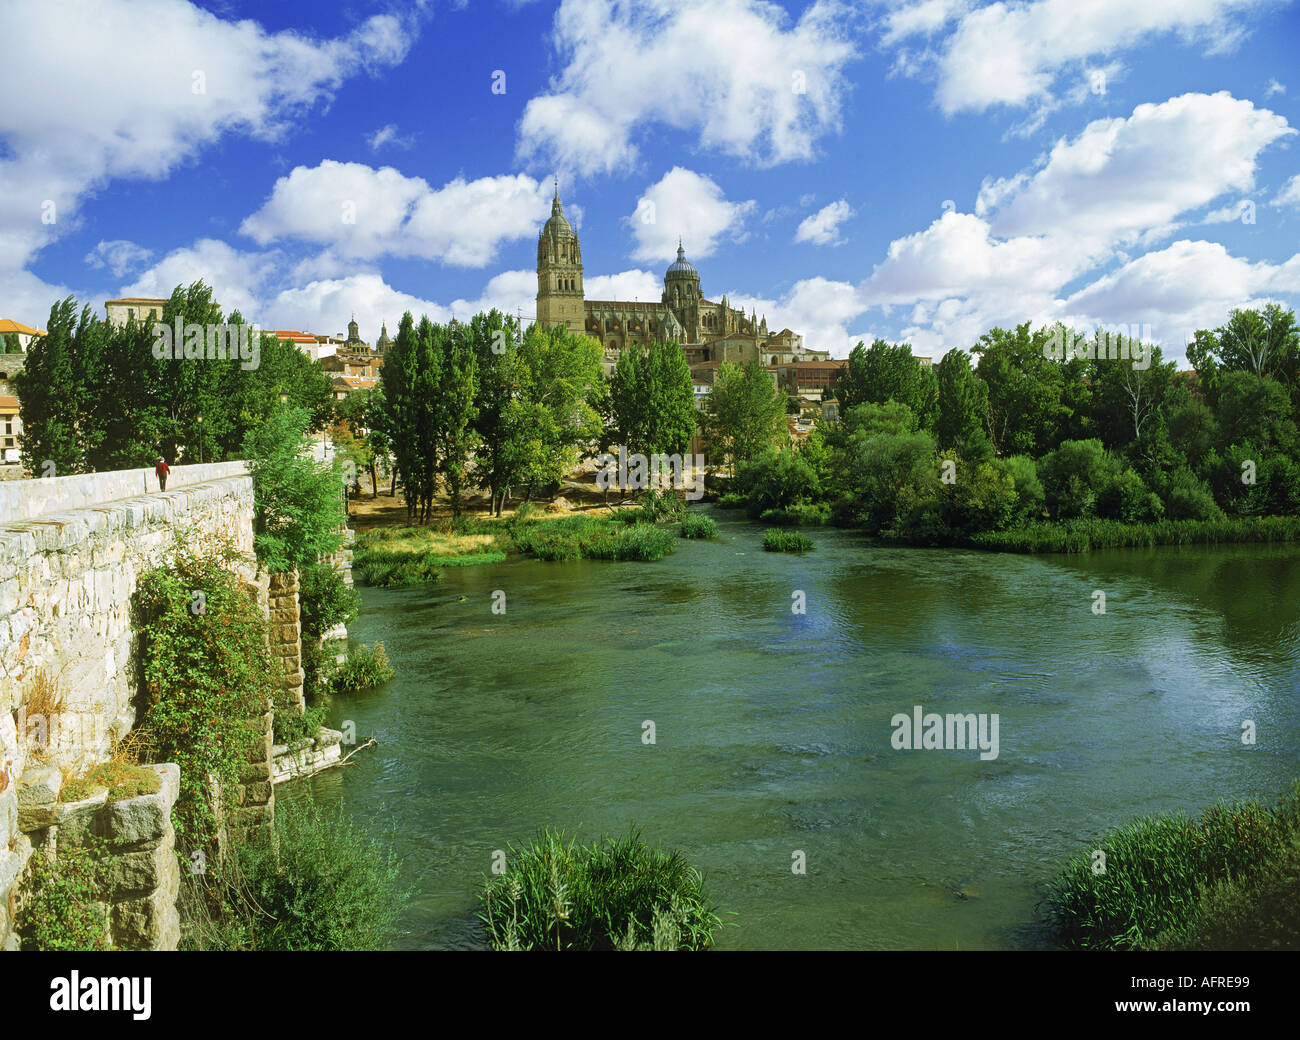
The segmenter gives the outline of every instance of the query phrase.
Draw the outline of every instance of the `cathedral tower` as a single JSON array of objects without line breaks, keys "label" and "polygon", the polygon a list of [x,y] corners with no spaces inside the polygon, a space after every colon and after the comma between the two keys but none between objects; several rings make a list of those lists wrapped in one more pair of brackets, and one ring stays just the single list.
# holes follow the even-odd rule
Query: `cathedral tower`
[{"label": "cathedral tower", "polygon": [[537,321],[544,326],[565,325],[572,332],[582,333],[585,327],[584,292],[582,278],[583,267],[578,237],[563,214],[557,184],[552,206],[552,214],[539,235],[537,265],[538,280]]},{"label": "cathedral tower", "polygon": [[685,342],[697,343],[700,338],[700,321],[699,306],[701,298],[700,279],[696,267],[686,260],[680,239],[677,260],[670,265],[665,275],[665,287],[661,302],[670,309],[685,333]]}]

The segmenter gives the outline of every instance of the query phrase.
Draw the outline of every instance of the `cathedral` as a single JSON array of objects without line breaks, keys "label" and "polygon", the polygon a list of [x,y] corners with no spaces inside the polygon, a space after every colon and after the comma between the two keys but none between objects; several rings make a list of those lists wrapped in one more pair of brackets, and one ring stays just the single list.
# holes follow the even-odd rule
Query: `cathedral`
[{"label": "cathedral", "polygon": [[804,350],[801,336],[787,329],[771,334],[765,318],[730,306],[725,296],[715,303],[702,295],[699,271],[687,260],[680,242],[676,260],[667,268],[661,300],[640,302],[587,300],[583,289],[583,267],[579,239],[563,213],[557,185],[551,215],[539,235],[537,259],[537,321],[544,325],[566,325],[571,332],[584,332],[601,343],[609,360],[628,345],[677,340],[692,364],[725,361],[743,364],[753,359],[766,366],[827,359],[830,352]]}]

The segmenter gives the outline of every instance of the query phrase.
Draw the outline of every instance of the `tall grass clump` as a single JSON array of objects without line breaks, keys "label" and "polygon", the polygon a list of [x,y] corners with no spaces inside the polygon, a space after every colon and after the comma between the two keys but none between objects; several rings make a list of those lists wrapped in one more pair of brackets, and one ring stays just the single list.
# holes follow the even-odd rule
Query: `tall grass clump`
[{"label": "tall grass clump", "polygon": [[602,518],[583,516],[569,516],[555,519],[513,525],[512,532],[515,548],[526,555],[546,561],[566,561],[584,559],[655,561],[672,552],[675,546],[675,535],[661,526],[641,522],[622,524]]},{"label": "tall grass clump", "polygon": [[764,550],[771,552],[802,552],[814,549],[814,542],[800,532],[781,528],[769,528],[764,532],[762,544]]},{"label": "tall grass clump", "polygon": [[[187,891],[183,905],[186,912],[186,948],[214,950],[379,950],[389,946],[409,894],[399,886],[400,864],[393,852],[365,834],[340,805],[324,810],[309,799],[277,799],[273,841],[267,838],[239,846],[233,861],[209,865],[208,878],[191,878],[191,884],[217,890],[215,900],[212,892]],[[214,905],[222,908],[215,914],[208,909]]]},{"label": "tall grass clump", "polygon": [[[1081,949],[1150,949],[1159,940],[1173,944],[1190,939],[1207,908],[1207,892],[1214,894],[1210,902],[1231,903],[1243,884],[1249,892],[1251,875],[1296,842],[1300,829],[1294,794],[1275,811],[1252,801],[1213,804],[1194,819],[1181,812],[1144,817],[1116,829],[1069,864],[1051,883],[1045,905],[1045,915],[1062,946]],[[1093,863],[1101,863],[1094,850],[1104,853],[1104,870],[1096,870]]]},{"label": "tall grass clump", "polygon": [[717,535],[717,525],[711,517],[699,514],[688,514],[682,518],[680,529],[681,537],[689,539],[711,539]]},{"label": "tall grass clump", "polygon": [[1041,522],[995,531],[976,533],[970,540],[975,547],[999,551],[1026,553],[1054,552],[1073,553],[1115,548],[1150,547],[1166,545],[1221,544],[1261,542],[1280,542],[1300,540],[1300,517],[1272,516],[1189,520],[1161,520],[1148,523],[1126,523],[1116,520],[1091,518],[1074,520],[1063,523]]},{"label": "tall grass clump", "polygon": [[626,837],[582,845],[548,829],[528,845],[508,849],[508,872],[487,879],[482,894],[480,915],[494,950],[699,950],[708,948],[720,919],[703,891],[702,877],[677,851],[667,852],[648,846],[637,830]]}]

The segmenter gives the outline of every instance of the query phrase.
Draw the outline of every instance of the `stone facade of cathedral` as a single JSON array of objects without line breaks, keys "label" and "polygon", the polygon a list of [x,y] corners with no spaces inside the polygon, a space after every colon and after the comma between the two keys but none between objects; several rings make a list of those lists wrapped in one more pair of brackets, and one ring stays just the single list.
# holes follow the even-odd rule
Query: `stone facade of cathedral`
[{"label": "stone facade of cathedral", "polygon": [[698,270],[686,258],[680,242],[676,261],[667,268],[661,300],[644,302],[587,300],[583,289],[583,268],[579,238],[563,214],[557,188],[550,217],[539,235],[537,262],[538,285],[537,321],[544,325],[566,325],[571,332],[584,332],[601,342],[608,360],[616,357],[627,345],[677,340],[692,363],[729,361],[742,364],[756,358],[763,367],[829,359],[829,351],[804,350],[802,337],[788,329],[773,333],[768,330],[766,318],[730,306],[725,296],[717,303],[703,297]]}]

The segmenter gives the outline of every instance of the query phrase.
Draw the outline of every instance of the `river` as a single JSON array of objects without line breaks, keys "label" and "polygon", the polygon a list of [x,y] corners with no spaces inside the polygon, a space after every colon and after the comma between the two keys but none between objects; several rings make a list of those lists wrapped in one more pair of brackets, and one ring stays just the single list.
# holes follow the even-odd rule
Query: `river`
[{"label": "river", "polygon": [[[715,941],[720,949],[1035,948],[1047,942],[1035,913],[1045,879],[1108,828],[1137,815],[1181,808],[1193,812],[1221,796],[1275,799],[1300,772],[1300,546],[1247,546],[1117,551],[1078,556],[1028,556],[872,547],[848,531],[813,529],[817,550],[802,556],[763,553],[762,527],[716,511],[721,535],[715,541],[681,542],[673,555],[655,564],[510,562],[447,571],[440,584],[396,590],[365,589],[354,640],[383,641],[399,677],[379,690],[335,700],[331,717],[379,740],[345,767],[310,780],[322,800],[341,800],[371,833],[395,844],[413,893],[399,948],[473,948],[483,942],[473,911],[493,853],[550,825],[585,839],[639,827],[652,842],[680,848],[700,870],[725,922]],[[998,714],[998,756],[982,759],[978,750],[895,750],[890,719],[917,706],[932,712]],[[1255,723],[1256,744],[1242,744],[1244,721]],[[495,591],[505,592],[505,615],[491,613]],[[1105,614],[1094,613],[1094,590],[1105,592]],[[806,613],[792,613],[796,590],[805,594]],[[654,722],[655,744],[643,743],[645,721]],[[804,853],[806,874],[792,872],[796,852]]]}]

